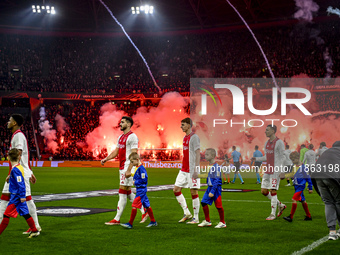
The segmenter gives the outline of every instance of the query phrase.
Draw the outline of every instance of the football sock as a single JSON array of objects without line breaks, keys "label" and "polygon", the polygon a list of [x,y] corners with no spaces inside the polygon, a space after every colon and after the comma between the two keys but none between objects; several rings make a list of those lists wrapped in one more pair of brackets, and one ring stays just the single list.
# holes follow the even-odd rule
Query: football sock
[{"label": "football sock", "polygon": [[1,222],[0,227],[0,236],[2,233],[7,227],[9,223],[9,218],[10,217],[4,216]]},{"label": "football sock", "polygon": [[290,215],[291,219],[293,219],[297,206],[297,203],[293,203],[292,206],[291,212]]},{"label": "football sock", "polygon": [[260,175],[259,173],[256,173],[257,181],[260,182],[261,182]]},{"label": "football sock", "polygon": [[132,226],[137,213],[137,209],[135,208],[133,208],[131,212],[131,214],[129,222]]},{"label": "football sock", "polygon": [[224,208],[223,207],[221,208],[217,208],[218,210],[219,215],[220,219],[220,223],[221,222],[225,224],[224,213]]},{"label": "football sock", "polygon": [[190,214],[190,210],[189,212],[186,201],[182,193],[180,192],[176,192],[175,195],[178,202],[182,208],[184,212],[184,214]]},{"label": "football sock", "polygon": [[153,211],[151,207],[147,208],[147,211],[149,215],[151,222],[155,222],[155,217],[154,219]]},{"label": "football sock", "polygon": [[36,210],[36,206],[31,197],[30,195],[29,197],[27,198],[31,200],[27,200],[27,203],[26,201],[29,211],[29,213],[33,219],[36,227],[40,227],[38,220],[37,212]]},{"label": "football sock", "polygon": [[242,183],[243,181],[242,177],[240,173],[237,174],[241,181]]},{"label": "football sock", "polygon": [[311,215],[309,211],[308,205],[305,201],[305,203],[302,203],[302,205],[306,214],[307,217],[311,217]]},{"label": "football sock", "polygon": [[210,222],[209,208],[207,204],[203,205],[205,206],[202,205],[203,211],[204,211],[205,219],[207,222]]},{"label": "football sock", "polygon": [[233,182],[235,182],[237,175],[235,172]]},{"label": "football sock", "polygon": [[10,199],[10,196],[4,195],[1,196],[0,205],[0,223],[2,219]]},{"label": "football sock", "polygon": [[231,175],[227,174],[228,182],[230,182],[230,176]]},{"label": "football sock", "polygon": [[120,218],[125,208],[127,201],[127,194],[126,190],[119,189],[119,199],[117,207],[117,213],[114,219],[117,221],[120,221]]},{"label": "football sock", "polygon": [[197,195],[193,195],[192,198],[192,203],[193,207],[194,217],[196,220],[199,220],[199,211],[200,205],[199,196]]},{"label": "football sock", "polygon": [[290,184],[290,180],[288,178],[287,180],[287,184]]},{"label": "football sock", "polygon": [[277,205],[278,201],[276,193],[275,195],[271,194],[271,207],[272,209],[271,214],[276,215]]},{"label": "football sock", "polygon": [[28,224],[30,228],[33,232],[37,232],[38,231],[36,227],[35,223],[32,217],[31,216],[27,219],[26,220],[26,221]]}]

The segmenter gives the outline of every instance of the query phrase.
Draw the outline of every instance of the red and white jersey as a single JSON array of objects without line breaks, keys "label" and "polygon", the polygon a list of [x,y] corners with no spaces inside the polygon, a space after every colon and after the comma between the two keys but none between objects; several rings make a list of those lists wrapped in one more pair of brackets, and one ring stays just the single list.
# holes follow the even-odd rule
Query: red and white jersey
[{"label": "red and white jersey", "polygon": [[[22,151],[20,162],[20,164],[23,168],[25,177],[31,178],[32,172],[30,168],[29,155],[29,151],[27,141],[25,136],[21,130],[20,129],[16,131],[12,134],[10,149],[16,148],[17,149]],[[12,169],[10,169],[9,174],[11,170]]]},{"label": "red and white jersey", "polygon": [[183,141],[183,158],[182,167],[181,171],[186,172],[193,172],[195,167],[196,161],[196,155],[195,151],[200,148],[200,140],[198,136],[194,133],[193,132],[188,135],[184,136]]},{"label": "red and white jersey", "polygon": [[285,148],[284,144],[282,140],[278,138],[276,138],[272,141],[268,140],[265,144],[264,150],[265,154],[263,157],[256,157],[256,161],[266,161],[267,163],[267,169],[266,173],[269,174],[278,173],[283,172],[283,168],[284,162],[286,158],[284,153],[285,149]]},{"label": "red and white jersey", "polygon": [[119,170],[127,170],[128,167],[130,163],[129,156],[131,154],[131,150],[134,149],[138,149],[138,137],[133,132],[129,131],[129,132],[118,137],[117,145],[118,149],[119,147],[118,158],[120,162]]}]

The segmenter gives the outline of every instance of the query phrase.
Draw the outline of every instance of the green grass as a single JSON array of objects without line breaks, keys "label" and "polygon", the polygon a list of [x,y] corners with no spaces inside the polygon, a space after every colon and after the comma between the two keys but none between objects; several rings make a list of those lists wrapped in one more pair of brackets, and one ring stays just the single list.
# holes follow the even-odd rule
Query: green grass
[{"label": "green grass", "polygon": [[[176,223],[182,216],[182,210],[178,204],[171,190],[147,193],[156,218],[159,223],[159,227],[150,229],[146,228],[147,223],[139,224],[141,214],[137,214],[133,230],[128,230],[118,226],[107,226],[103,223],[114,218],[115,212],[104,213],[75,217],[58,217],[40,216],[39,220],[43,230],[38,238],[28,239],[20,233],[28,228],[22,217],[11,219],[8,227],[0,237],[0,254],[116,254],[120,253],[135,254],[214,254],[222,253],[231,254],[290,254],[301,249],[328,234],[324,213],[324,207],[320,198],[316,193],[310,194],[305,194],[313,218],[313,222],[303,222],[304,212],[301,205],[298,206],[293,223],[288,223],[281,218],[269,222],[264,219],[270,214],[270,201],[260,194],[260,185],[256,185],[254,176],[244,173],[246,185],[240,185],[238,179],[236,184],[224,185],[224,188],[242,188],[259,190],[254,192],[238,193],[224,192],[222,197],[227,227],[226,229],[203,228]],[[118,169],[100,168],[33,168],[39,182],[32,186],[32,195],[98,190],[114,189],[118,188]],[[105,196],[107,197],[85,198],[36,203],[37,207],[48,206],[68,206],[112,209],[117,207],[118,196]],[[178,171],[174,169],[148,169],[149,185],[174,184]],[[291,198],[294,192],[292,187],[284,187],[285,181],[281,185],[278,193],[280,200],[288,205],[284,216],[289,214],[291,207]],[[339,241],[325,243],[309,254],[338,254]],[[120,222],[128,222],[131,210],[131,205],[129,201]],[[217,211],[213,205],[210,209],[210,215],[214,226],[219,220]],[[185,189],[183,193],[187,199],[189,210],[193,210],[189,190]],[[7,168],[0,168],[0,179],[4,180],[7,173]],[[202,209],[200,215],[200,220],[204,219]],[[200,199],[205,192],[199,191]]]}]

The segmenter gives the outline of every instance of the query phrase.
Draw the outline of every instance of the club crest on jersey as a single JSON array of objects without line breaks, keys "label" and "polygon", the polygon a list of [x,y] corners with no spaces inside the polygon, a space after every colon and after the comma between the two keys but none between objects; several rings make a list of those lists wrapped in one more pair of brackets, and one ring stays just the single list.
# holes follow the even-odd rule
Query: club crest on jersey
[{"label": "club crest on jersey", "polygon": [[141,176],[142,179],[145,179],[145,173],[142,173]]}]

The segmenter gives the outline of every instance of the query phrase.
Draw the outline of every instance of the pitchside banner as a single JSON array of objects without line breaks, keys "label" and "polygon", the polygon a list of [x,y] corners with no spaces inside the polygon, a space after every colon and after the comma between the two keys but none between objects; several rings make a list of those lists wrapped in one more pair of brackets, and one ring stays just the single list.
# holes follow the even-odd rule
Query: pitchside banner
[{"label": "pitchside banner", "polygon": [[[339,178],[339,161],[332,161],[328,164],[322,163],[316,164],[320,154],[340,139],[340,118],[339,88],[340,80],[321,78],[302,78],[280,79],[273,80],[268,78],[231,78],[225,79],[203,78],[190,80],[190,117],[193,122],[193,130],[200,137],[201,155],[201,160],[204,161],[204,153],[208,147],[215,150],[217,159],[230,158],[233,151],[239,152],[243,161],[251,162],[257,145],[264,155],[265,151],[264,145],[269,138],[265,133],[267,125],[276,125],[276,136],[283,141],[284,147],[288,146],[291,152],[296,151],[300,153],[304,145],[309,150],[313,157],[304,162],[310,172],[326,173]],[[279,155],[282,159],[282,166],[289,164],[289,153],[285,155]],[[315,88],[328,88],[336,89],[328,92],[315,90]],[[249,169],[239,169],[243,171],[256,172],[249,164]],[[288,169],[275,169],[276,172],[284,173]],[[229,163],[234,163],[232,158]]]}]

